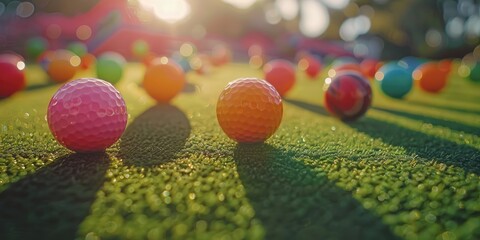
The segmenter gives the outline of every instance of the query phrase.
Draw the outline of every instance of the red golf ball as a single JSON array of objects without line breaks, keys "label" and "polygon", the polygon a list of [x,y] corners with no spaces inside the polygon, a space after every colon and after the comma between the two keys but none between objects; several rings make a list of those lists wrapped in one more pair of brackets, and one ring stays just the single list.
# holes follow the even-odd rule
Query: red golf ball
[{"label": "red golf ball", "polygon": [[25,66],[24,62],[16,62],[8,58],[4,58],[6,59],[0,60],[0,98],[6,98],[23,89],[26,85],[25,74],[23,70]]},{"label": "red golf ball", "polygon": [[298,63],[298,67],[302,70],[308,75],[310,79],[315,79],[320,72],[322,67],[322,66],[319,60],[312,56],[304,56]]},{"label": "red golf ball", "polygon": [[330,79],[330,83],[327,78],[327,84],[329,84],[324,96],[324,103],[327,110],[334,116],[344,121],[352,121],[357,119],[364,115],[371,105],[372,97],[372,91],[369,82],[362,76],[354,72],[343,72]]},{"label": "red golf ball", "polygon": [[275,87],[275,88],[282,97],[294,86],[296,79],[295,74],[295,70],[292,64],[285,60],[273,60],[268,62],[264,67],[265,80]]}]

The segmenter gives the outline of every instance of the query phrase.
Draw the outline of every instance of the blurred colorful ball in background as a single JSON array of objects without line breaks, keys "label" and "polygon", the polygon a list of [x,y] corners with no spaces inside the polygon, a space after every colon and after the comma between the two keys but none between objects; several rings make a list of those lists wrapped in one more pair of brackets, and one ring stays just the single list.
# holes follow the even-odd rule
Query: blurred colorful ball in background
[{"label": "blurred colorful ball in background", "polygon": [[469,79],[474,82],[479,83],[480,83],[480,62],[476,62],[471,68],[470,70]]},{"label": "blurred colorful ball in background", "polygon": [[401,67],[405,68],[411,75],[415,69],[426,62],[426,60],[411,56],[407,56],[407,57],[402,58],[398,61],[398,65]]},{"label": "blurred colorful ball in background", "polygon": [[146,41],[142,40],[137,40],[133,42],[131,47],[131,51],[136,58],[141,59],[142,59],[150,53],[150,46]]},{"label": "blurred colorful ball in background", "polygon": [[212,51],[210,57],[210,62],[211,62],[213,66],[219,66],[224,65],[230,62],[232,57],[232,53],[230,49],[223,45],[217,45],[219,46],[215,46]]},{"label": "blurred colorful ball in background", "polygon": [[372,97],[372,92],[370,84],[364,77],[356,72],[350,71],[339,72],[335,77],[326,79],[326,83],[328,86],[325,92],[324,99],[325,108],[334,116],[344,121],[353,121],[364,115],[371,105]]},{"label": "blurred colorful ball in background", "polygon": [[13,63],[11,64],[18,66],[22,71],[25,67],[25,59],[20,55],[16,53],[12,52],[8,52],[0,54],[0,62],[6,62]]},{"label": "blurred colorful ball in background", "polygon": [[99,56],[96,62],[96,73],[97,77],[101,79],[109,82],[113,84],[119,82],[123,75],[123,68],[126,63],[125,58],[121,55],[117,53],[113,52],[106,52]]},{"label": "blurred colorful ball in background", "polygon": [[281,59],[277,59],[268,62],[263,69],[265,77],[265,80],[275,87],[281,96],[285,96],[287,92],[291,90],[294,85],[296,81],[295,69],[292,63],[286,60]]},{"label": "blurred colorful ball in background", "polygon": [[444,59],[438,62],[438,66],[441,72],[442,70],[447,76],[452,71],[453,65],[452,60],[450,59]]},{"label": "blurred colorful ball in background", "polygon": [[191,68],[197,72],[198,74],[202,75],[207,73],[210,72],[211,68],[211,67],[208,56],[204,54],[198,54],[190,59],[190,64]]},{"label": "blurred colorful ball in background", "polygon": [[321,70],[322,66],[321,62],[313,56],[307,55],[301,58],[298,62],[298,68],[306,73],[309,78],[310,79],[314,79],[317,77]]},{"label": "blurred colorful ball in background", "polygon": [[413,86],[413,81],[411,73],[407,69],[400,66],[396,63],[392,62],[384,65],[379,69],[375,75],[375,78],[379,85],[381,90],[384,94],[393,98],[401,99],[408,93],[410,92]]},{"label": "blurred colorful ball in background", "polygon": [[25,50],[28,56],[29,57],[34,60],[36,60],[42,53],[48,49],[48,44],[47,40],[41,37],[33,37],[35,38],[30,38],[26,43]]},{"label": "blurred colorful ball in background", "polygon": [[424,64],[423,64],[416,68],[412,75],[414,79],[418,85],[423,91],[433,93],[437,93],[441,91],[445,87],[447,83],[447,76],[446,72],[442,71],[441,70],[436,62],[429,62]]},{"label": "blurred colorful ball in background", "polygon": [[65,82],[73,78],[76,73],[77,69],[81,63],[81,59],[75,54],[68,50],[60,49],[62,50],[57,50],[51,53],[48,57],[50,61],[46,67],[47,69],[47,73],[52,80],[58,83]]},{"label": "blurred colorful ball in background", "polygon": [[361,61],[360,65],[363,75],[369,78],[374,78],[375,74],[381,66],[381,64],[378,60],[370,59],[365,59]]},{"label": "blurred colorful ball in background", "polygon": [[82,57],[86,54],[88,53],[87,47],[84,43],[80,42],[73,42],[69,44],[68,43],[67,49],[74,53],[75,54],[80,57]]},{"label": "blurred colorful ball in background", "polygon": [[197,48],[193,43],[187,42],[181,45],[179,49],[179,54],[183,57],[188,59],[196,55],[197,53]]},{"label": "blurred colorful ball in background", "polygon": [[17,92],[22,90],[26,86],[25,74],[23,70],[26,68],[25,63],[23,59],[20,55],[14,54],[0,54],[0,98],[5,98],[10,96]]},{"label": "blurred colorful ball in background", "polygon": [[184,56],[179,52],[175,52],[171,57],[170,59],[176,62],[182,69],[184,73],[188,73],[191,69],[190,63],[189,59]]},{"label": "blurred colorful ball in background", "polygon": [[182,91],[186,83],[185,75],[180,66],[174,61],[165,57],[161,57],[163,58],[158,58],[152,61],[151,65],[146,69],[143,81],[143,86],[147,93],[154,99],[158,102],[166,103],[170,101],[177,95]]}]

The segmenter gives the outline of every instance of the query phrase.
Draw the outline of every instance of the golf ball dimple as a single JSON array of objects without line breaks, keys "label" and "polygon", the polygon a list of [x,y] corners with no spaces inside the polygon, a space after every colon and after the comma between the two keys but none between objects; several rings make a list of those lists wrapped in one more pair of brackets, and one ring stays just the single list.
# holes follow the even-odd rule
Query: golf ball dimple
[{"label": "golf ball dimple", "polygon": [[219,97],[216,108],[218,121],[221,127],[228,137],[238,142],[262,142],[272,136],[279,126],[281,122],[283,114],[283,108],[281,96],[271,84],[264,80],[253,78],[243,78],[230,82],[222,92]]},{"label": "golf ball dimple", "polygon": [[49,104],[47,114],[47,119],[50,130],[57,141],[68,149],[78,152],[95,152],[104,150],[116,142],[120,137],[125,129],[127,121],[127,111],[125,102],[119,92],[109,83],[100,79],[90,78],[82,78],[70,82],[61,87],[54,95]]}]

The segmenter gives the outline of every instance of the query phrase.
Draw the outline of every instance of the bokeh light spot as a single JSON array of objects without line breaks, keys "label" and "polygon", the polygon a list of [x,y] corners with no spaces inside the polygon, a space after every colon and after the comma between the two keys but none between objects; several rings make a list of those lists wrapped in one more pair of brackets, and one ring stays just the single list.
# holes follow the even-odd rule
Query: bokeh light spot
[{"label": "bokeh light spot", "polygon": [[21,61],[17,62],[17,66],[16,64],[18,70],[24,70],[26,66],[25,62]]},{"label": "bokeh light spot", "polygon": [[372,18],[375,14],[375,10],[372,6],[368,5],[364,5],[359,8],[359,13],[363,15],[368,16],[370,18]]},{"label": "bokeh light spot", "polygon": [[263,58],[259,55],[255,55],[255,56],[250,57],[249,64],[252,68],[256,69],[260,69],[263,66],[264,62]]},{"label": "bokeh light spot", "polygon": [[376,80],[381,81],[384,79],[384,73],[382,72],[376,72],[374,76]]},{"label": "bokeh light spot", "polygon": [[8,2],[7,0],[6,10],[5,8],[7,14],[8,13],[16,13],[17,7],[19,6],[20,2],[18,1],[12,1]]},{"label": "bokeh light spot", "polygon": [[465,29],[466,33],[473,37],[480,36],[480,16],[476,15],[473,15],[468,18],[465,24]]},{"label": "bokeh light spot", "polygon": [[31,2],[21,2],[17,7],[16,12],[17,16],[24,18],[28,18],[29,17],[34,13],[35,7]]},{"label": "bokeh light spot", "polygon": [[351,18],[345,20],[340,27],[339,34],[342,39],[346,41],[351,41],[355,40],[358,36],[366,33],[370,30],[371,26],[371,22],[369,18],[367,16],[363,15],[359,15],[359,16]]},{"label": "bokeh light spot", "polygon": [[90,38],[92,34],[92,31],[90,27],[86,25],[82,25],[77,28],[76,33],[77,38],[81,40],[86,40]]},{"label": "bokeh light spot", "polygon": [[80,57],[75,55],[76,56],[72,56],[69,61],[72,66],[76,67],[80,66],[81,62],[81,58]]},{"label": "bokeh light spot", "polygon": [[305,71],[309,66],[308,60],[303,58],[304,59],[301,59],[298,63],[298,68],[303,71]]},{"label": "bokeh light spot", "polygon": [[458,70],[458,75],[461,77],[465,78],[469,76],[471,71],[471,69],[466,65],[463,64],[459,66],[457,72]]},{"label": "bokeh light spot", "polygon": [[181,45],[180,50],[180,54],[184,57],[189,57],[193,55],[194,49],[193,45],[189,43],[185,43]]},{"label": "bokeh light spot", "polygon": [[166,56],[164,56],[160,58],[160,63],[163,64],[167,64],[169,60]]},{"label": "bokeh light spot", "polygon": [[170,23],[174,23],[185,19],[190,14],[191,10],[189,3],[184,0],[139,0],[140,4],[144,9],[149,11],[153,11],[154,15],[159,19]]},{"label": "bokeh light spot", "polygon": [[414,70],[416,71],[413,71],[412,75],[413,79],[417,81],[421,79],[423,75],[422,71],[418,70]]},{"label": "bokeh light spot", "polygon": [[463,25],[463,21],[461,18],[457,17],[454,18],[448,22],[447,23],[445,28],[448,35],[453,38],[460,38],[464,31]]},{"label": "bokeh light spot", "polygon": [[303,0],[301,7],[301,17],[299,25],[301,31],[305,36],[310,37],[317,37],[324,33],[328,27],[330,23],[330,17],[327,9],[321,4],[315,0]]},{"label": "bokeh light spot", "polygon": [[425,37],[425,41],[427,44],[429,46],[433,48],[439,47],[442,43],[442,36],[440,32],[438,30],[434,29],[429,29],[426,33]]},{"label": "bokeh light spot", "polygon": [[193,57],[190,62],[190,67],[194,70],[198,70],[202,68],[203,64],[202,60],[198,57]]},{"label": "bokeh light spot", "polygon": [[282,17],[279,12],[275,6],[276,5],[272,3],[265,6],[265,18],[268,23],[274,25],[274,24],[278,24],[281,21]]},{"label": "bokeh light spot", "polygon": [[327,75],[332,78],[335,77],[336,73],[337,72],[333,69],[329,69]]},{"label": "bokeh light spot", "polygon": [[350,2],[350,0],[322,0],[323,3],[330,8],[335,9],[342,9],[346,7]]},{"label": "bokeh light spot", "polygon": [[57,24],[52,24],[47,27],[46,32],[47,37],[51,39],[58,39],[60,36],[62,32],[62,31],[61,27]]},{"label": "bokeh light spot", "polygon": [[475,47],[472,54],[473,54],[474,59],[478,60],[476,61],[480,60],[480,45],[476,46],[478,47]]},{"label": "bokeh light spot", "polygon": [[234,6],[241,9],[246,9],[252,6],[256,1],[257,0],[223,0],[223,2],[225,2]]},{"label": "bokeh light spot", "polygon": [[299,10],[299,5],[297,1],[295,0],[276,0],[275,5],[282,18],[286,20],[292,20],[297,17]]}]

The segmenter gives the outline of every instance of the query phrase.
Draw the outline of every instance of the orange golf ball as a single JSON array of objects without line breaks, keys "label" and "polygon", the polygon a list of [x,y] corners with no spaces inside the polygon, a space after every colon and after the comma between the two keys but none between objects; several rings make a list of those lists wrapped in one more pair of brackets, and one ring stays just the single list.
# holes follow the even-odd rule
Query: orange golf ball
[{"label": "orange golf ball", "polygon": [[61,49],[53,52],[50,57],[50,61],[47,65],[47,73],[52,80],[58,83],[62,83],[67,81],[73,78],[77,71],[77,70],[81,63],[81,59],[70,51]]},{"label": "orange golf ball", "polygon": [[221,93],[218,100],[216,111],[219,124],[228,137],[238,142],[262,142],[272,136],[278,128],[281,122],[283,114],[283,108],[281,96],[271,84],[264,80],[253,78],[243,78],[230,82]]},{"label": "orange golf ball", "polygon": [[178,64],[173,61],[164,57],[162,58],[153,60],[150,66],[147,68],[144,76],[143,85],[144,88],[149,95],[158,102],[168,102],[172,99],[179,94],[186,84],[185,75],[181,68]]},{"label": "orange golf ball", "polygon": [[76,73],[76,67],[71,64],[68,60],[62,59],[55,59],[53,60],[52,60],[48,67],[48,68],[47,72],[51,79],[55,81],[56,82],[61,83],[73,78]]},{"label": "orange golf ball", "polygon": [[437,63],[430,62],[422,65],[417,68],[413,73],[413,78],[420,88],[424,91],[434,93],[440,92],[447,84],[447,72],[443,71],[442,70]]}]

